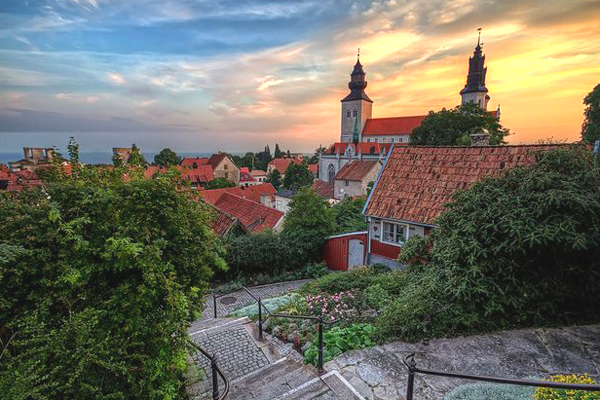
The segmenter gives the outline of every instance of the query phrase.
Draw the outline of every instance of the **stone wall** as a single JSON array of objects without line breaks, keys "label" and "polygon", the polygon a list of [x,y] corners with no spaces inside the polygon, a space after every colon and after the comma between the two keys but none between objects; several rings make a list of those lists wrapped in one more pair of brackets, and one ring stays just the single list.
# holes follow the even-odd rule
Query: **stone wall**
[{"label": "stone wall", "polygon": [[[404,399],[406,393],[407,371],[401,360],[408,354],[414,352],[418,367],[426,369],[482,375],[523,379],[529,377],[544,378],[551,374],[586,373],[598,378],[600,374],[600,325],[583,326],[552,329],[539,329],[517,330],[449,339],[440,339],[414,344],[402,342],[395,342],[367,349],[354,351],[344,354],[324,365],[327,371],[338,370],[366,399],[389,400]],[[415,381],[415,389],[414,398],[421,400],[441,400],[445,394],[457,386],[473,382],[454,379],[422,375],[417,374]]]}]

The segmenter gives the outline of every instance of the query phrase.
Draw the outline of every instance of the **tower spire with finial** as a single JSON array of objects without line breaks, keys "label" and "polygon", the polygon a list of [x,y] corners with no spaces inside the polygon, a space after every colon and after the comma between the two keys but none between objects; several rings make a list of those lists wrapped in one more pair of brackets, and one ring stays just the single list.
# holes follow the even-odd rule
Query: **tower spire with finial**
[{"label": "tower spire with finial", "polygon": [[486,86],[485,80],[487,69],[485,66],[485,56],[482,52],[481,33],[482,28],[477,28],[478,36],[477,45],[472,55],[469,59],[469,66],[467,80],[465,87],[460,92],[463,105],[470,102],[479,105],[482,109],[487,109],[487,104],[489,100],[488,90]]}]

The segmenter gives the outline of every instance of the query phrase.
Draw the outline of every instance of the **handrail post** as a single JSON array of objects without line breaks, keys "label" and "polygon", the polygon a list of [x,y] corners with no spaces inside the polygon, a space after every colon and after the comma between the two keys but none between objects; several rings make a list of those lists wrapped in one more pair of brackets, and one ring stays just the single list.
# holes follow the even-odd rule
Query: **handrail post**
[{"label": "handrail post", "polygon": [[324,372],[323,371],[323,350],[324,352],[323,345],[323,323],[322,319],[319,319],[318,326],[318,363],[317,370],[319,374]]},{"label": "handrail post", "polygon": [[215,356],[213,355],[212,359],[211,360],[212,382],[212,396],[213,400],[218,400],[219,398],[218,378],[217,365]]},{"label": "handrail post", "polygon": [[406,364],[408,368],[408,376],[407,389],[406,400],[413,400],[414,382],[416,363],[414,359],[414,354],[413,354],[408,357],[406,361],[407,361]]},{"label": "handrail post", "polygon": [[213,300],[214,318],[218,318],[217,309],[217,299],[214,292],[212,294]]},{"label": "handrail post", "polygon": [[263,337],[262,317],[262,302],[260,296],[258,299],[258,317],[259,335],[259,339],[262,339]]}]

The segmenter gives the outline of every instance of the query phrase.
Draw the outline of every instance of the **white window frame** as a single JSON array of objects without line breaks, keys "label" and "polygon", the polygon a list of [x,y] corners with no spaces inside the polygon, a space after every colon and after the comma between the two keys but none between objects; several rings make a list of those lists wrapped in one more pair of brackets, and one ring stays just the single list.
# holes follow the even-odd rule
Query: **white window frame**
[{"label": "white window frame", "polygon": [[[388,221],[383,221],[382,219],[380,228],[381,230],[380,241],[384,243],[400,247],[408,240],[409,230],[409,225],[405,224]],[[400,226],[404,227],[404,238],[399,242],[396,241],[398,233],[396,228],[394,228],[393,236],[395,240],[391,241],[386,240],[385,224],[391,225],[395,227]]]}]

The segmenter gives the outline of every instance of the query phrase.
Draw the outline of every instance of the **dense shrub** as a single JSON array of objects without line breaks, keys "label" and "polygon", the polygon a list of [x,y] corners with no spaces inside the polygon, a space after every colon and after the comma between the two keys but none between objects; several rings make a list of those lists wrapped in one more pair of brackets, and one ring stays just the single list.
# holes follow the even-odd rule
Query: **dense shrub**
[{"label": "dense shrub", "polygon": [[27,191],[19,195],[0,194],[0,336],[5,347],[0,358],[0,391],[3,399],[48,399],[67,398],[90,399],[172,399],[185,397],[184,379],[188,342],[187,327],[195,306],[200,306],[214,268],[223,267],[218,244],[210,228],[208,210],[179,189],[168,176],[150,180],[137,180],[135,170],[129,170],[130,182],[122,182],[122,171],[99,173],[92,169],[81,169],[75,166],[72,178],[62,179],[59,174],[49,175],[45,188]]},{"label": "dense shrub", "polygon": [[528,400],[532,400],[535,389],[532,387],[512,385],[487,383],[464,384],[454,389],[444,397],[444,400]]},{"label": "dense shrub", "polygon": [[[596,391],[569,390],[540,387],[535,390],[534,399],[537,400],[600,400],[600,392]],[[571,375],[553,375],[549,380],[553,382],[585,384],[596,384],[597,382],[588,375],[577,375],[573,374]]]},{"label": "dense shrub", "polygon": [[282,239],[277,235],[271,231],[264,231],[266,232],[256,233],[229,238],[226,243],[226,247],[227,251],[226,260],[229,267],[226,277],[232,279],[238,276],[247,276],[265,272],[274,273],[285,270],[291,264],[290,260],[292,253]]},{"label": "dense shrub", "polygon": [[402,260],[413,264],[408,268],[407,282],[398,299],[386,309],[378,325],[384,335],[416,340],[428,337],[527,325],[594,320],[598,318],[599,309],[595,306],[600,282],[600,174],[589,151],[578,147],[571,149],[558,149],[539,155],[536,163],[527,167],[511,169],[502,176],[484,179],[469,190],[458,192],[437,221],[439,225],[427,239],[412,242]]},{"label": "dense shrub", "polygon": [[[373,335],[376,329],[370,324],[354,324],[344,328],[335,327],[323,333],[324,350],[323,359],[324,363],[345,352],[351,350],[364,348],[374,345]],[[304,363],[317,365],[318,357],[318,350],[316,342],[312,342],[304,353]]]}]

